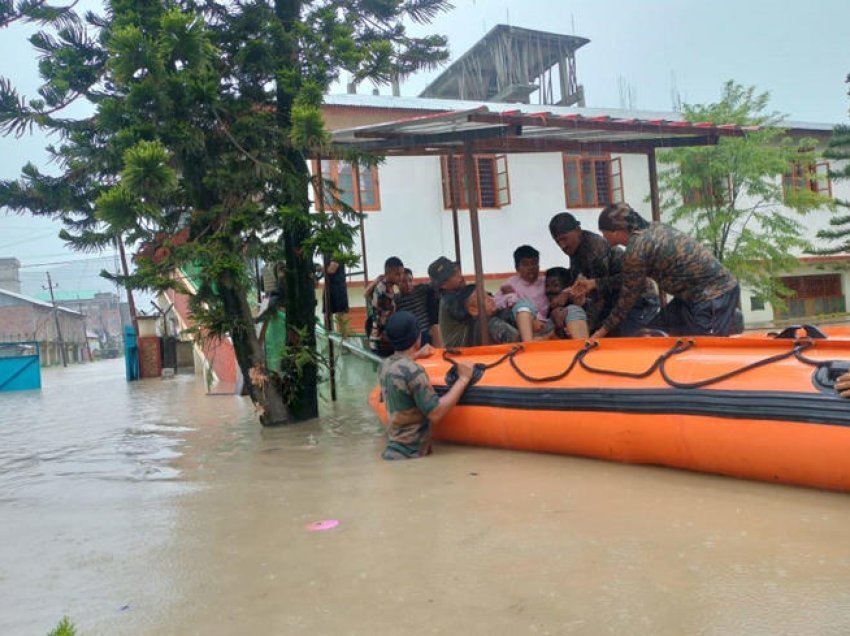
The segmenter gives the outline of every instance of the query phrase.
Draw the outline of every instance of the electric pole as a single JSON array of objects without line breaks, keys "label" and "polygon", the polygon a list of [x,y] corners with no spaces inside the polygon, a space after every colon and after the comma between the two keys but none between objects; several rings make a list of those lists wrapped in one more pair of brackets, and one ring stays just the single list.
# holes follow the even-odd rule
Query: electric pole
[{"label": "electric pole", "polygon": [[46,272],[48,282],[48,286],[43,288],[48,289],[50,293],[51,301],[53,308],[53,312],[58,341],[62,359],[63,367],[67,367],[67,358],[58,315],[58,311],[53,292],[54,286],[52,283],[50,273]]}]

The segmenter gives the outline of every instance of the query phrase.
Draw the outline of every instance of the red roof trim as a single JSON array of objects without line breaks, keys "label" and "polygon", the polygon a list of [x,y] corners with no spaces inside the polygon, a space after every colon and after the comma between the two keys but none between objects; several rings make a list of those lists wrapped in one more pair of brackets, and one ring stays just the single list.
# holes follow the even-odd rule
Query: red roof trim
[{"label": "red roof trim", "polygon": [[850,254],[839,254],[835,255],[811,256],[799,257],[800,262],[808,264],[838,262],[850,262]]}]

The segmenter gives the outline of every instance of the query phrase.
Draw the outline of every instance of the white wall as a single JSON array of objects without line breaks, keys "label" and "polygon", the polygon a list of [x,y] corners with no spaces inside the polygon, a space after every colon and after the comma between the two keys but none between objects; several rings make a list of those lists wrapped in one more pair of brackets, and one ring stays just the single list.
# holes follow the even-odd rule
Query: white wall
[{"label": "white wall", "polygon": [[[439,157],[395,157],[378,166],[381,210],[365,213],[364,223],[370,279],[381,272],[387,256],[397,256],[420,277],[426,277],[428,264],[441,255],[454,258],[454,243],[451,210],[444,209],[443,202],[440,161]],[[511,273],[514,269],[512,253],[519,245],[530,244],[541,252],[541,267],[568,266],[569,260],[552,240],[548,231],[548,222],[553,215],[566,209],[561,153],[508,154],[507,165],[512,203],[497,209],[479,210],[484,270],[488,273]],[[649,204],[644,201],[649,195],[647,162],[643,155],[622,155],[625,199],[640,211],[650,217]],[[468,274],[474,270],[468,210],[459,210],[458,216],[463,270]],[[570,210],[587,230],[597,231],[598,207]]]},{"label": "white wall", "polygon": [[[443,208],[440,159],[436,157],[397,157],[388,159],[378,167],[381,210],[366,213],[364,221],[370,279],[382,272],[385,258],[396,255],[421,278],[427,277],[427,265],[441,255],[454,258],[454,243],[451,211]],[[508,154],[507,165],[512,203],[500,209],[484,209],[479,212],[484,271],[491,274],[511,273],[514,269],[512,251],[521,244],[529,244],[541,251],[541,269],[559,265],[568,266],[569,260],[549,237],[548,222],[555,213],[566,210],[561,153]],[[646,218],[650,218],[648,165],[645,155],[619,155],[622,165],[625,200]],[[468,211],[459,210],[461,255],[464,273],[472,274],[473,262]],[[815,244],[823,244],[815,237],[818,231],[828,227],[832,211],[822,208],[803,218],[807,238]],[[742,306],[747,323],[767,323],[774,317],[769,304],[764,310],[750,311],[750,290],[743,289]],[[599,208],[570,210],[587,230],[596,231]],[[819,267],[805,266],[787,275],[813,274],[844,270],[828,263]],[[833,198],[850,199],[850,183],[832,183]],[[850,276],[843,274],[844,292],[850,294]]]}]

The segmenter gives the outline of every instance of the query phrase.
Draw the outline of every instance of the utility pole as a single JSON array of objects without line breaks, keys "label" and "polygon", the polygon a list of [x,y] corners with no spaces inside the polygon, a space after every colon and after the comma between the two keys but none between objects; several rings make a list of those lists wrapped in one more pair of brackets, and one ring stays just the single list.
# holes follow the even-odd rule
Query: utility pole
[{"label": "utility pole", "polygon": [[50,273],[46,272],[48,282],[48,286],[43,288],[49,290],[50,294],[57,336],[62,359],[63,367],[67,367],[67,358],[58,315],[58,311],[53,292],[54,286],[51,279]]},{"label": "utility pole", "polygon": [[[138,325],[134,300],[131,287],[126,284],[126,289],[131,321],[137,335],[138,333]],[[115,238],[115,242],[118,248],[120,256],[120,260],[123,274],[125,278],[129,276],[129,272],[122,238],[120,234]]]}]

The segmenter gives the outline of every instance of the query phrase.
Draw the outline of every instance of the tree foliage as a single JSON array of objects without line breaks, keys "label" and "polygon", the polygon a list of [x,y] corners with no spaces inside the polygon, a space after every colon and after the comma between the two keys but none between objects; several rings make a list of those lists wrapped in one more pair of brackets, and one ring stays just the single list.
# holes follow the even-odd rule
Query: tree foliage
[{"label": "tree foliage", "polygon": [[[250,393],[264,425],[317,415],[314,259],[330,252],[349,259],[355,236],[353,212],[344,206],[340,214],[311,213],[312,178],[307,165],[312,156],[333,157],[321,112],[322,96],[343,71],[358,79],[385,82],[446,60],[446,41],[442,36],[410,37],[404,23],[427,20],[451,6],[444,0],[285,0],[221,3],[208,0],[111,0],[105,14],[47,20],[47,28],[30,39],[39,54],[43,83],[38,99],[24,99],[7,80],[0,83],[0,129],[7,134],[21,134],[36,127],[58,132],[60,141],[48,150],[63,172],[57,177],[47,176],[31,165],[25,166],[20,179],[0,183],[0,203],[18,211],[52,216],[65,222],[63,237],[76,249],[97,251],[119,237],[129,245],[143,245],[135,259],[136,271],[122,282],[140,289],[182,288],[174,269],[190,270],[198,284],[192,307],[200,331],[207,336],[231,336]],[[297,363],[298,383],[287,382],[288,369],[266,369],[249,302],[253,259],[285,263],[290,358]],[[95,110],[89,118],[62,118],[65,106],[82,98]]]},{"label": "tree foliage", "polygon": [[[817,236],[832,244],[816,251],[821,254],[832,254],[850,252],[850,201],[843,199],[835,199],[835,204],[839,213],[830,219],[831,229],[819,231]],[[850,179],[850,126],[845,123],[834,128],[832,137],[824,153],[824,157],[833,160],[844,162],[843,167],[836,169],[831,168],[829,175],[833,181],[838,181]],[[845,81],[850,85],[850,73]]]},{"label": "tree foliage", "polygon": [[748,131],[741,137],[722,137],[717,145],[676,149],[659,153],[660,161],[668,167],[660,173],[663,209],[673,222],[685,225],[741,282],[777,307],[784,307],[782,295],[786,291],[779,282],[778,275],[796,266],[798,255],[812,249],[805,236],[803,221],[806,214],[819,207],[832,205],[830,199],[811,186],[826,177],[813,170],[816,160],[815,139],[792,139],[781,126],[781,116],[768,110],[769,95],[730,81],[725,84],[721,98],[717,103],[685,106],[684,116],[687,121],[739,125]]}]

